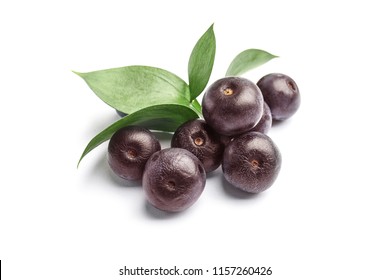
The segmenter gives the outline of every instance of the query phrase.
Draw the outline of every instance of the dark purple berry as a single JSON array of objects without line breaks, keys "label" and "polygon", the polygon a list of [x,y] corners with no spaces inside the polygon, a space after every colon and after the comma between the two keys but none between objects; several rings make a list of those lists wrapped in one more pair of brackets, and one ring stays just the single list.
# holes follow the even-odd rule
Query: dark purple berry
[{"label": "dark purple berry", "polygon": [[273,119],[276,120],[283,120],[287,119],[293,115],[298,110],[301,101],[300,94],[298,87],[294,80],[288,76],[283,74],[276,73],[272,73],[265,76],[260,79],[257,84],[263,94],[264,100],[269,106],[271,110]]},{"label": "dark purple berry", "polygon": [[225,148],[229,143],[230,143],[233,138],[232,136],[220,135],[220,139],[221,141],[224,145]]},{"label": "dark purple berry", "polygon": [[144,128],[135,126],[129,126],[120,129],[114,133],[109,142],[108,147],[108,161],[109,165],[115,174],[122,178],[129,180],[141,180],[145,165],[150,156],[157,151],[161,150],[160,144],[157,138],[148,130]]},{"label": "dark purple berry", "polygon": [[167,148],[153,154],[146,164],[142,180],[142,184],[147,200],[155,207],[161,210],[171,212],[178,212],[187,209],[197,201],[204,189],[206,181],[206,173],[200,160],[190,152],[184,149],[178,148]]},{"label": "dark purple berry", "polygon": [[190,120],[179,127],[174,134],[171,141],[171,147],[183,148],[194,154],[202,162],[206,172],[210,172],[218,168],[221,163],[224,148],[224,144],[221,142],[220,137],[204,120],[197,119],[195,120]]},{"label": "dark purple berry", "polygon": [[263,113],[263,114],[260,120],[256,126],[249,131],[253,131],[260,132],[266,134],[267,134],[270,129],[272,126],[272,118],[271,111],[269,107],[266,102],[264,102]]},{"label": "dark purple berry", "polygon": [[260,90],[254,83],[247,79],[239,77],[227,77],[218,80],[208,87],[204,95],[202,102],[202,111],[205,121],[218,133],[222,135],[231,136],[241,134],[250,130],[258,123],[263,113],[263,98]]},{"label": "dark purple berry", "polygon": [[237,188],[250,193],[259,193],[269,188],[275,181],[279,173],[281,166],[281,155],[278,148],[271,139],[271,138],[264,134],[257,132],[250,132],[233,139],[232,141],[225,149],[222,164],[223,173],[227,181]]},{"label": "dark purple berry", "polygon": [[[260,120],[256,126],[249,131],[248,132],[252,132],[251,131],[264,133],[266,135],[272,126],[272,117],[270,109],[268,105],[264,102],[263,113],[263,114]],[[220,138],[225,147],[236,137],[240,136],[238,135],[234,137],[221,135]],[[248,133],[246,132],[242,134]]]}]

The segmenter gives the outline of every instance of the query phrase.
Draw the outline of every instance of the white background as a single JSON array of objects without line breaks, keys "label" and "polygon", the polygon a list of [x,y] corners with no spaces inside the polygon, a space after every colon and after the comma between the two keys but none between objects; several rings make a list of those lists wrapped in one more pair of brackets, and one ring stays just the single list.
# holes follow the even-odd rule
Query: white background
[{"label": "white background", "polygon": [[[210,269],[209,275],[190,279],[235,278],[210,276],[214,266],[271,266],[274,274],[264,279],[390,279],[389,181],[389,52],[388,27],[390,23],[386,1],[186,1],[2,1],[0,5],[0,119],[1,125],[0,252],[3,279],[163,279],[159,277],[119,277],[121,267],[170,267]],[[76,164],[85,146],[92,137],[117,119],[115,112],[103,103],[72,70],[83,72],[139,64],[164,68],[187,80],[187,61],[194,44],[213,22],[217,41],[217,53],[211,81],[223,76],[232,58],[244,49],[258,47],[281,57],[244,75],[254,81],[271,71],[289,74],[298,84],[302,97],[301,109],[291,119],[273,128],[269,133],[283,154],[283,165],[279,178],[269,190],[258,196],[247,196],[233,190],[223,182],[220,169],[209,175],[204,193],[193,207],[180,214],[168,215],[152,208],[146,203],[140,185],[126,183],[113,175],[106,164],[106,142],[90,153],[77,169]],[[161,137],[163,147],[169,146],[169,138]],[[236,277],[240,279],[257,279],[256,275]],[[189,279],[182,276],[164,278]]]}]

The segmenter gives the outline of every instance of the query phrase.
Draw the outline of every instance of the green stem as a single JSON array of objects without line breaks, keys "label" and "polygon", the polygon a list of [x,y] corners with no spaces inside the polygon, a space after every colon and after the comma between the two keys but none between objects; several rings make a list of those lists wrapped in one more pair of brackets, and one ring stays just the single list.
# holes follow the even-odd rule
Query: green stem
[{"label": "green stem", "polygon": [[201,118],[203,118],[202,112],[202,108],[200,103],[196,100],[198,99],[195,99],[191,102],[190,106],[198,115]]}]

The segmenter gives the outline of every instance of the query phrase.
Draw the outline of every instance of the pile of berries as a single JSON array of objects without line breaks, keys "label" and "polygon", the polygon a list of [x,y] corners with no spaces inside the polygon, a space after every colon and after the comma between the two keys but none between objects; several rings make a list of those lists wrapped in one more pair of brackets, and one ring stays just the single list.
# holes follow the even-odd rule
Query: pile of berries
[{"label": "pile of berries", "polygon": [[272,125],[273,120],[281,121],[290,117],[298,110],[300,103],[299,89],[293,79],[283,74],[272,73],[263,77],[256,84],[245,78],[239,77],[227,77],[217,80],[207,88],[202,101],[202,111],[204,119],[195,119],[182,124],[173,135],[170,148],[162,149],[158,139],[148,129],[137,126],[128,126],[117,131],[110,140],[108,147],[108,162],[114,173],[127,180],[142,180],[142,186],[147,199],[153,206],[163,211],[174,212],[185,210],[196,202],[202,193],[206,183],[206,173],[216,170],[221,164],[223,173],[227,181],[235,187],[249,193],[259,193],[269,188],[277,178],[281,167],[281,155],[278,148],[270,137],[266,135]]}]

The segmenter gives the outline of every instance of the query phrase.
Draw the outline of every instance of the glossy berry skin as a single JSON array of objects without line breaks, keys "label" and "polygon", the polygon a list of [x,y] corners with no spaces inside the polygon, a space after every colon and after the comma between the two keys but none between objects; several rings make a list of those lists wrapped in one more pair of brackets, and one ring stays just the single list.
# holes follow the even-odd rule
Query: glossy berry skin
[{"label": "glossy berry skin", "polygon": [[148,130],[144,128],[135,126],[129,126],[120,129],[114,133],[109,142],[108,147],[108,164],[116,175],[127,180],[138,180],[142,179],[142,176],[145,165],[150,156],[157,151],[161,150],[161,146],[157,138]]},{"label": "glossy berry skin", "polygon": [[249,131],[253,131],[260,132],[266,134],[267,134],[272,126],[272,116],[271,111],[269,107],[266,102],[265,103],[264,101],[263,114],[260,120],[256,126]]},{"label": "glossy berry skin", "polygon": [[178,148],[167,148],[155,153],[148,161],[145,168],[143,176],[142,184],[147,200],[155,207],[161,210],[171,212],[178,212],[187,209],[197,201],[204,189],[206,181],[206,173],[200,160],[190,152],[184,149]]},{"label": "glossy berry skin", "polygon": [[249,132],[234,139],[225,149],[222,165],[223,174],[227,181],[237,188],[250,193],[259,193],[269,188],[275,181],[280,171],[282,159],[279,150],[269,136],[258,132]]},{"label": "glossy berry skin", "polygon": [[296,113],[300,105],[301,99],[299,90],[297,85],[293,79],[286,75],[278,73],[272,73],[263,77],[259,80],[257,84],[263,94],[264,100],[269,106],[271,110],[273,119],[282,121],[289,118]]},{"label": "glossy berry skin", "polygon": [[206,173],[213,171],[220,166],[224,149],[224,144],[221,142],[220,137],[204,120],[198,119],[187,121],[175,131],[171,141],[171,147],[183,148],[194,154],[202,163],[205,169]]},{"label": "glossy berry skin", "polygon": [[241,134],[250,130],[258,123],[263,113],[263,98],[260,90],[254,83],[247,79],[239,77],[226,77],[218,80],[208,87],[202,100],[202,111],[205,121],[218,133],[222,135],[231,136]]},{"label": "glossy berry skin", "polygon": [[[253,131],[262,133],[267,134],[270,129],[272,126],[272,117],[270,109],[268,105],[264,102],[263,110],[263,114],[260,120],[256,126],[252,128],[249,132]],[[234,139],[234,137],[224,136],[220,136],[220,138],[225,147]],[[239,135],[235,136],[238,137]]]}]

